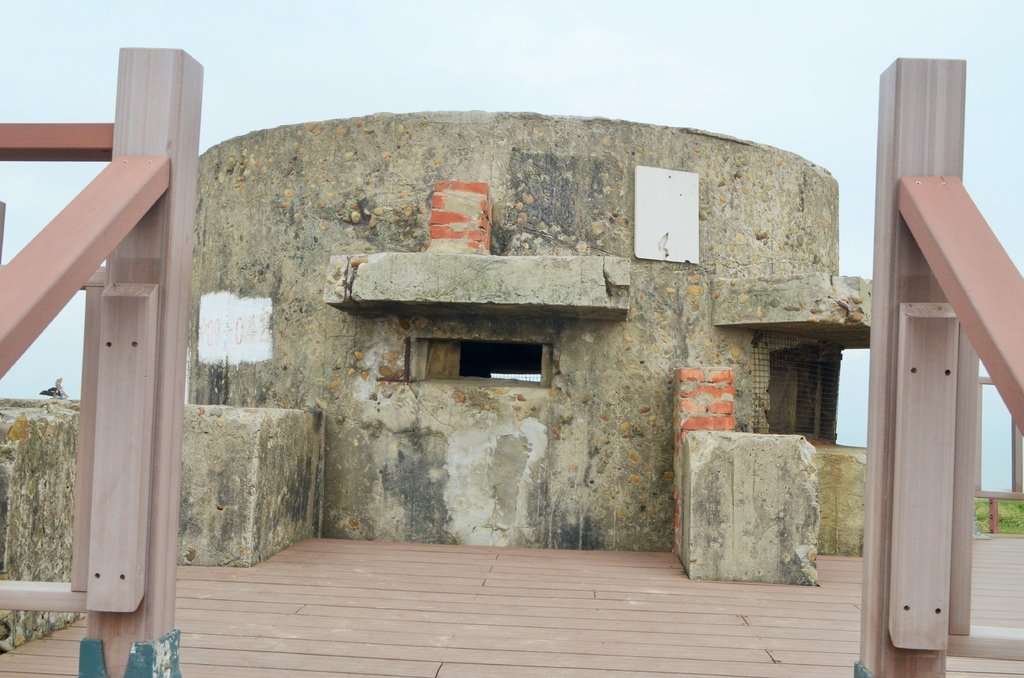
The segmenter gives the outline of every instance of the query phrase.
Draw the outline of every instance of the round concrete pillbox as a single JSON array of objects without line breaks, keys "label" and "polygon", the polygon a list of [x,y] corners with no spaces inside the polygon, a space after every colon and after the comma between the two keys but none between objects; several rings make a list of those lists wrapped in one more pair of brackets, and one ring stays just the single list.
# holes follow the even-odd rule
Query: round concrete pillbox
[{"label": "round concrete pillbox", "polygon": [[[325,412],[322,533],[326,537],[575,548],[670,550],[673,540],[675,370],[682,366],[723,366],[734,370],[736,430],[765,433],[765,403],[756,397],[751,365],[769,359],[748,327],[719,328],[713,320],[715,280],[779,276],[836,276],[838,265],[837,185],[826,170],[783,150],[694,130],[607,120],[475,112],[381,115],[295,125],[254,132],[213,146],[202,155],[194,263],[189,395],[191,402],[246,407],[318,408]],[[634,180],[638,165],[698,175],[699,264],[634,258]],[[359,310],[359,285],[369,284],[371,268],[355,279],[356,264],[380,267],[379,253],[390,253],[389,283],[400,285],[402,272],[448,256],[461,273],[444,278],[460,289],[432,291],[433,298]],[[537,383],[460,376],[460,347],[507,346],[527,343],[539,358]],[[432,224],[437,237],[458,235],[467,253],[429,251]],[[494,266],[491,259],[564,257],[563,264]],[[552,294],[534,310],[521,296],[528,284]],[[327,285],[339,295],[335,307],[324,302]],[[203,341],[216,343],[222,354],[200,350]],[[462,216],[432,215],[442,204]],[[525,268],[541,281],[511,272]],[[257,341],[259,350],[234,350]]]}]

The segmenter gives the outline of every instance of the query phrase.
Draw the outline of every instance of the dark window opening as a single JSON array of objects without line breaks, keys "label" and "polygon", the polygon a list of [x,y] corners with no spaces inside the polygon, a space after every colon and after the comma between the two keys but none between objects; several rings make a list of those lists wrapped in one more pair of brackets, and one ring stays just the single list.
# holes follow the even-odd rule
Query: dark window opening
[{"label": "dark window opening", "polygon": [[825,345],[802,345],[794,347],[770,351],[770,375],[768,391],[770,405],[767,414],[770,433],[799,434],[813,439],[835,442],[836,432],[840,353],[836,348]]},{"label": "dark window opening", "polygon": [[543,347],[539,344],[528,344],[462,341],[460,345],[459,377],[476,377],[519,380],[539,383],[542,378]]},{"label": "dark window opening", "polygon": [[467,377],[520,381],[540,384],[545,383],[545,364],[547,352],[544,345],[538,344],[433,339],[426,341],[426,368],[424,373],[427,379],[448,379]]}]

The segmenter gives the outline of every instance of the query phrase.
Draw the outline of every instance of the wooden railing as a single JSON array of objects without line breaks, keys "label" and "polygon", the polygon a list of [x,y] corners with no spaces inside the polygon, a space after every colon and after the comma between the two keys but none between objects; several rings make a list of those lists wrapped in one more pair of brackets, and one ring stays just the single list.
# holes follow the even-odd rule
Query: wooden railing
[{"label": "wooden railing", "polygon": [[1024,660],[1024,632],[1010,629],[985,629],[970,624],[972,537],[979,423],[978,356],[1015,420],[1024,420],[1024,316],[1005,311],[1005,299],[1024,299],[1024,281],[961,184],[966,70],[963,61],[900,60],[882,75],[880,108],[869,411],[861,656],[856,675],[886,678],[945,675],[946,654]]},{"label": "wooden railing", "polygon": [[[4,312],[0,316],[0,375],[5,374],[107,257],[166,191],[169,185],[169,159],[157,157],[118,157],[113,160],[69,205],[0,272],[0,291]],[[0,149],[5,145],[6,129],[0,124]]]},{"label": "wooden railing", "polygon": [[133,642],[155,642],[173,633],[188,294],[195,206],[202,68],[181,50],[131,50],[122,50],[114,124],[0,125],[0,160],[110,160],[97,177],[0,272],[0,373],[1,377],[79,289],[87,288],[82,390],[79,420],[71,581],[66,583],[0,582],[0,609],[88,611],[88,638],[101,640],[106,674],[123,676]]}]

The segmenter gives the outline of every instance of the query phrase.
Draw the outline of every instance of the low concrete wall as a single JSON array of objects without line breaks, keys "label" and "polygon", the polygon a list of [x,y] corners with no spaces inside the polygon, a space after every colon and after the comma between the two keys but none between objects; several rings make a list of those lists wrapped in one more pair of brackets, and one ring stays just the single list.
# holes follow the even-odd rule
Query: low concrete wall
[{"label": "low concrete wall", "polygon": [[[321,458],[320,414],[295,410],[186,406],[185,419],[179,562],[185,564],[249,566],[318,531],[318,493]],[[73,491],[78,424],[78,402],[26,400],[0,400],[0,553],[4,577],[15,580],[69,581],[74,498]],[[63,627],[78,617],[70,614],[0,611],[0,653]]]},{"label": "low concrete wall", "polygon": [[[57,401],[0,401],[0,555],[3,565],[3,577],[11,580],[67,581],[70,577],[74,477],[78,422],[77,404]],[[0,614],[0,652],[8,651],[34,638],[45,636],[77,619],[78,614],[13,611],[2,610]]]},{"label": "low concrete wall", "polygon": [[691,431],[685,437],[682,453],[684,469],[679,488],[682,500],[682,534],[679,557],[692,579],[812,585],[817,583],[816,550],[819,521],[817,470],[813,462],[814,450],[801,435],[768,435],[713,431]]},{"label": "low concrete wall", "polygon": [[316,507],[322,437],[319,414],[296,410],[188,405],[185,411],[182,494],[182,517],[180,525],[179,562],[184,564],[250,566],[317,532]]},{"label": "low concrete wall", "polygon": [[861,556],[863,552],[864,514],[864,498],[866,463],[866,452],[864,448],[822,444],[815,444],[814,462],[818,470],[820,525],[818,541],[818,552],[823,555]]}]

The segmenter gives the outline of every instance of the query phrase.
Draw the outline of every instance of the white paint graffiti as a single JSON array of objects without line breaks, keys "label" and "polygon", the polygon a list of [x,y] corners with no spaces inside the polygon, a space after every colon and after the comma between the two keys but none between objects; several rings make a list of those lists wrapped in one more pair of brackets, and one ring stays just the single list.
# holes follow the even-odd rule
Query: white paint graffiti
[{"label": "white paint graffiti", "polygon": [[209,364],[227,363],[233,365],[266,361],[273,356],[273,344],[271,325],[273,307],[271,298],[240,298],[229,292],[217,292],[203,295],[200,304],[198,340],[198,357],[200,363]]}]

